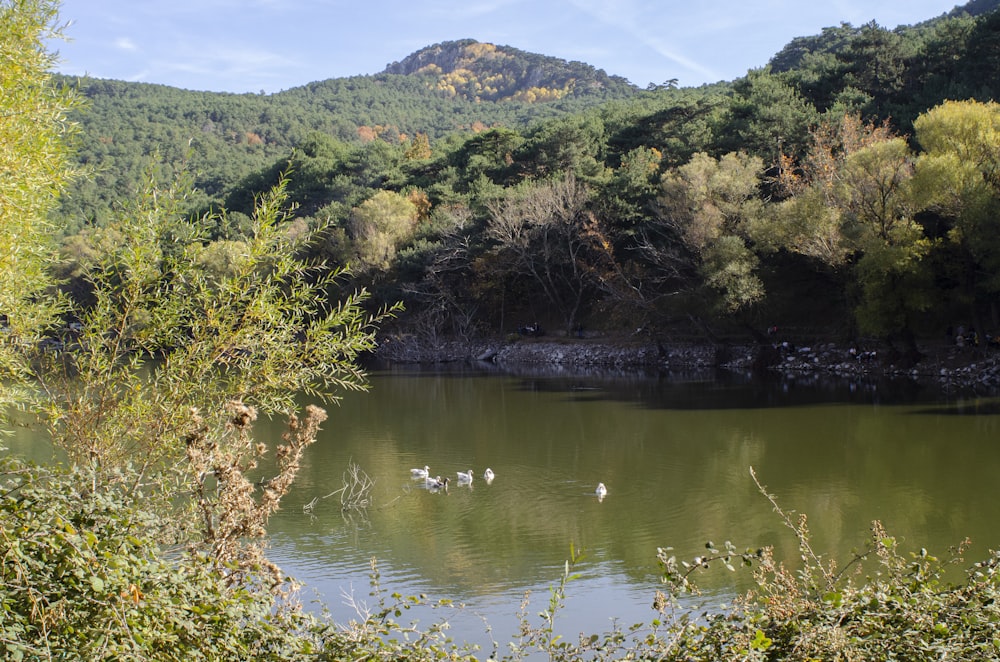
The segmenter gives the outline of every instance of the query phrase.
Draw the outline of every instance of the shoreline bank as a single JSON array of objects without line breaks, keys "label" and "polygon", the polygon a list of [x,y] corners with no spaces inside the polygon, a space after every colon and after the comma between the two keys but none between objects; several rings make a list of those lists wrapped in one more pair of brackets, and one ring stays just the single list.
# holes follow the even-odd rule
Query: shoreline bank
[{"label": "shoreline bank", "polygon": [[887,350],[864,350],[828,342],[799,347],[786,344],[763,344],[741,343],[724,344],[674,343],[633,338],[488,338],[467,340],[451,338],[425,339],[410,335],[392,335],[380,338],[375,358],[389,363],[422,364],[466,362],[514,366],[525,365],[598,369],[650,369],[680,372],[694,370],[717,369],[756,374],[779,373],[791,376],[818,375],[848,379],[905,379],[934,385],[948,391],[960,391],[984,395],[1000,394],[1000,350],[938,343],[919,345],[920,357],[915,361]]}]

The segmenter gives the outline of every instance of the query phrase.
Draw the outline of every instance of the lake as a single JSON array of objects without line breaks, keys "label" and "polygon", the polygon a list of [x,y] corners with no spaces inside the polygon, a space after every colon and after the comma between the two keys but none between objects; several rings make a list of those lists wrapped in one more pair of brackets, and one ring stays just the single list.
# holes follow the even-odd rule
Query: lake
[{"label": "lake", "polygon": [[[808,514],[815,550],[843,562],[866,543],[871,520],[880,518],[906,551],[926,547],[939,556],[968,536],[975,543],[966,557],[972,563],[1000,544],[1000,490],[996,477],[1000,462],[1000,402],[990,398],[951,398],[910,383],[856,384],[818,380],[758,380],[732,375],[526,369],[517,375],[486,367],[374,369],[369,393],[347,395],[331,412],[318,443],[308,450],[300,478],[271,522],[272,558],[305,585],[303,599],[323,602],[338,621],[358,617],[355,603],[374,605],[369,593],[370,559],[376,559],[385,591],[464,603],[462,610],[417,610],[399,619],[447,619],[455,640],[481,643],[489,653],[491,635],[501,646],[517,632],[517,614],[526,591],[532,592],[528,615],[534,624],[574,547],[584,553],[557,628],[566,635],[607,631],[615,618],[625,625],[652,620],[654,591],[660,586],[656,547],[672,546],[680,559],[701,554],[706,541],[731,541],[739,548],[773,545],[779,559],[797,559],[796,541],[751,480],[751,466],[785,510]],[[703,575],[698,607],[723,604],[751,583],[749,572],[719,570]],[[375,481],[370,508],[342,513],[336,492],[353,461]],[[434,492],[410,476],[410,468],[425,467],[453,480],[447,492]],[[457,485],[456,472],[473,470],[472,485]],[[258,424],[258,433],[279,435],[280,425]],[[607,497],[599,501],[594,491],[600,481],[608,487]],[[487,466],[497,475],[490,485],[481,478]]]}]

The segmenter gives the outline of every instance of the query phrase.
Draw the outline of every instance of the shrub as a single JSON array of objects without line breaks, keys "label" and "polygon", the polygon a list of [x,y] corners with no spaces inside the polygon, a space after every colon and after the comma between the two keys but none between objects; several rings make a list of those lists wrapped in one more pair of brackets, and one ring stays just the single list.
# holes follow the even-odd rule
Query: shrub
[{"label": "shrub", "polygon": [[206,555],[194,551],[162,548],[151,535],[163,525],[160,514],[146,510],[127,491],[102,481],[95,492],[87,469],[40,468],[5,458],[0,469],[0,554],[4,558],[0,574],[0,643],[9,659],[288,660],[304,656],[316,647],[315,621],[266,590],[256,590],[252,572],[240,583],[227,582],[228,569]]}]

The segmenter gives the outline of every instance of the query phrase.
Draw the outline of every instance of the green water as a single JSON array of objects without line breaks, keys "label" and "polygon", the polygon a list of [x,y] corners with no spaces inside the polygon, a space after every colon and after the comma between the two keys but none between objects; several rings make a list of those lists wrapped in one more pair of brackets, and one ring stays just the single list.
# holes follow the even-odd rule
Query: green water
[{"label": "green water", "polygon": [[[464,603],[462,610],[414,610],[402,618],[448,619],[455,640],[481,643],[489,653],[491,636],[503,644],[517,631],[516,615],[526,591],[532,591],[530,618],[544,608],[572,547],[585,553],[557,626],[565,635],[608,630],[614,617],[627,624],[651,620],[653,593],[659,586],[656,547],[672,546],[680,559],[702,554],[705,542],[730,540],[741,548],[774,545],[777,557],[795,562],[796,542],[750,479],[751,466],[787,511],[808,514],[815,550],[842,561],[865,544],[871,521],[880,518],[905,551],[927,548],[940,556],[967,536],[975,543],[966,557],[972,563],[1000,544],[1000,400],[958,399],[929,392],[911,384],[757,382],[732,376],[562,372],[523,374],[451,369],[371,372],[371,392],[347,395],[331,412],[318,442],[307,451],[301,476],[271,523],[272,558],[305,585],[303,600],[322,602],[339,622],[357,617],[357,609],[375,605],[369,587],[371,558],[377,561],[384,589]],[[374,478],[373,505],[363,512],[343,512],[334,493],[352,461]],[[749,574],[718,571],[699,579],[706,591],[698,605],[719,605],[750,585]],[[454,481],[447,492],[432,492],[410,476],[410,468],[426,466]],[[257,435],[277,441],[282,428],[276,423],[258,421]],[[472,486],[456,485],[456,472],[473,469]],[[27,437],[12,440],[14,451],[39,447]],[[607,485],[608,496],[599,501],[593,492],[600,481]],[[487,466],[497,475],[490,485],[481,478]],[[315,499],[311,514],[302,507]]]},{"label": "green water", "polygon": [[[906,550],[924,547],[941,554],[967,536],[975,542],[969,560],[1000,544],[999,410],[996,400],[956,400],[921,391],[918,387],[736,382],[697,377],[628,374],[558,374],[508,375],[472,372],[373,372],[370,393],[348,396],[331,414],[320,442],[309,450],[303,474],[271,525],[274,557],[342,620],[356,615],[345,594],[369,604],[369,561],[376,558],[387,590],[457,600],[468,606],[461,614],[424,613],[421,618],[448,617],[456,639],[484,642],[483,617],[502,643],[516,630],[515,615],[525,591],[534,591],[531,615],[543,607],[573,547],[585,553],[561,622],[567,634],[606,629],[614,616],[627,624],[652,619],[651,600],[658,585],[657,546],[673,546],[681,559],[699,555],[705,542],[731,540],[739,547],[775,546],[779,558],[796,559],[796,542],[750,479],[751,466],[787,510],[808,514],[815,550],[843,560],[865,543],[871,520],[880,519]],[[337,497],[322,498],[340,487],[349,462],[355,462],[375,480],[374,505],[363,513],[342,513]],[[447,493],[434,493],[410,477],[410,468],[427,466],[442,477],[473,469],[472,487],[452,484]],[[721,572],[704,577],[708,603],[719,603],[749,585],[749,575]],[[599,481],[607,484],[608,496],[599,501],[593,492]],[[491,485],[480,478],[487,466],[497,474]],[[319,497],[311,515],[302,505]]]}]

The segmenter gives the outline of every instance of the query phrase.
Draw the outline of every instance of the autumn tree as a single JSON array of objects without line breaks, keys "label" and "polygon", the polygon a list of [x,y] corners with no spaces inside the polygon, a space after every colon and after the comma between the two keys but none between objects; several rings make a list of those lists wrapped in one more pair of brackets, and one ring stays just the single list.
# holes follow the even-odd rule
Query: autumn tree
[{"label": "autumn tree", "polygon": [[758,245],[783,248],[807,256],[836,275],[846,293],[854,278],[862,293],[852,307],[861,330],[887,337],[900,336],[912,350],[915,315],[927,308],[930,303],[926,269],[921,263],[931,246],[914,217],[916,211],[912,189],[913,157],[905,140],[894,135],[886,124],[863,123],[857,115],[846,115],[837,123],[822,125],[813,132],[812,148],[800,164],[782,169],[782,186],[792,195],[775,206],[767,221],[756,224],[753,233]]},{"label": "autumn tree", "polygon": [[597,219],[588,209],[589,191],[570,174],[559,179],[538,183],[525,184],[512,190],[504,197],[489,204],[489,216],[485,235],[496,244],[493,250],[498,278],[512,277],[525,279],[535,291],[538,299],[560,317],[566,331],[570,331],[578,322],[584,306],[609,268],[610,248]]},{"label": "autumn tree", "polygon": [[423,160],[429,158],[432,154],[429,139],[425,133],[417,132],[413,139],[408,141],[404,151],[404,158],[408,160]]}]

